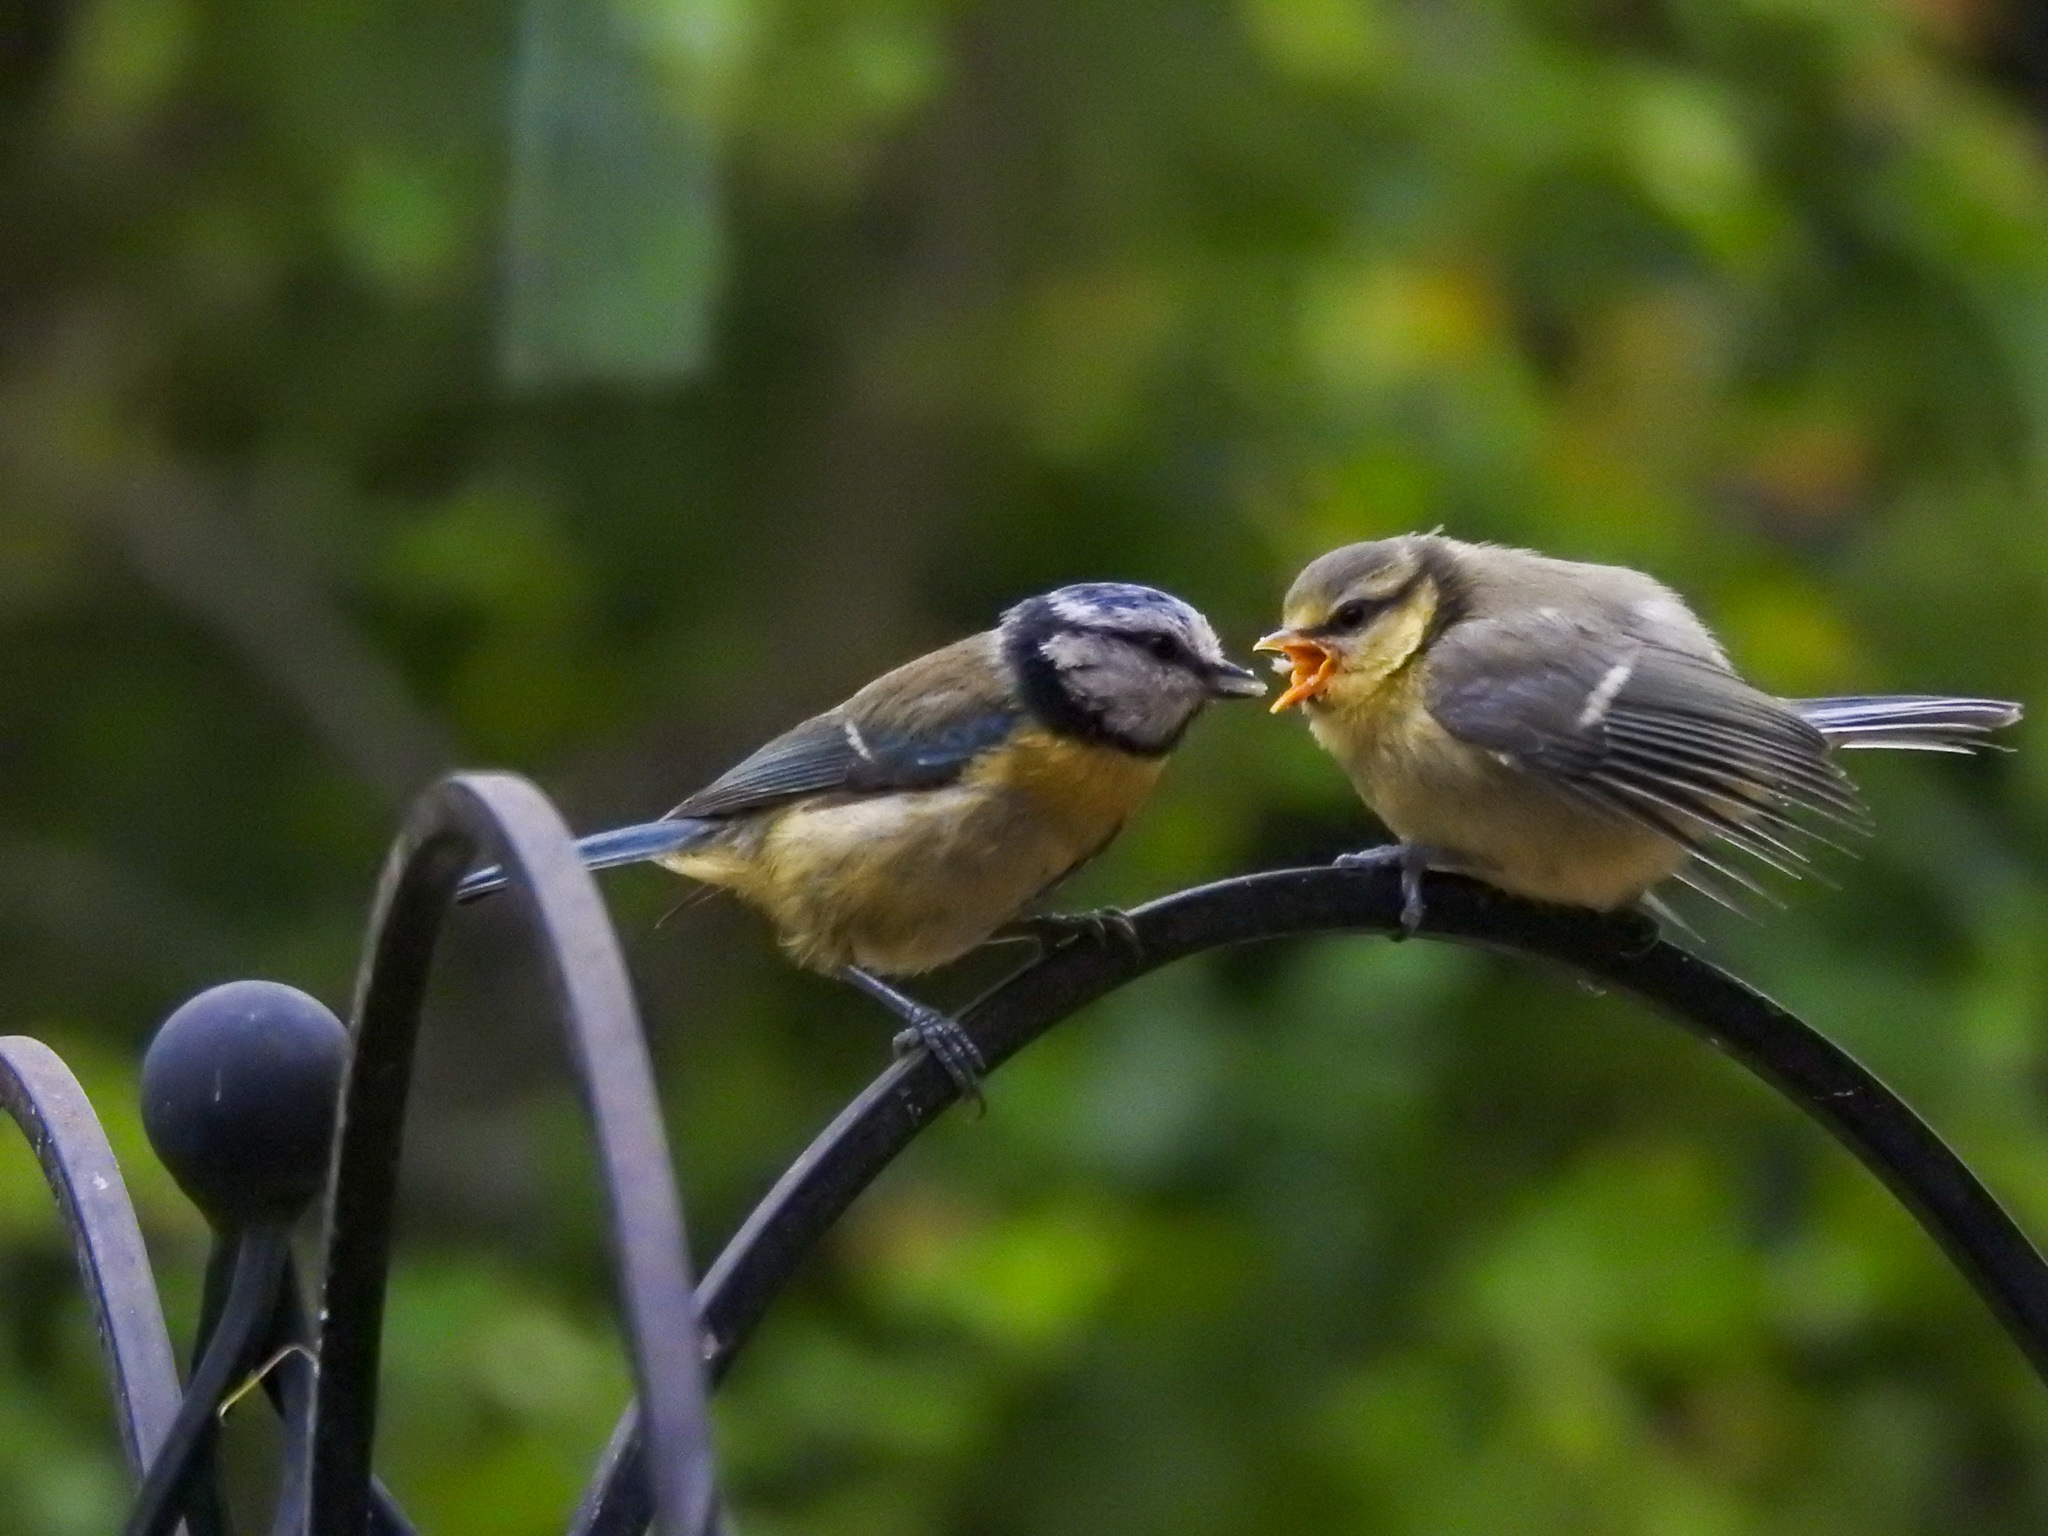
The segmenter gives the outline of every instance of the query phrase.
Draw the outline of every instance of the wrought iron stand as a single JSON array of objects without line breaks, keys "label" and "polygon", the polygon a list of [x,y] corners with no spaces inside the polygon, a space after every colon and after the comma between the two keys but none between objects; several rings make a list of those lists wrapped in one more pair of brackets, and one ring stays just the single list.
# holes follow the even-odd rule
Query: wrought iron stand
[{"label": "wrought iron stand", "polygon": [[[143,1065],[144,1120],[154,1147],[214,1230],[189,1383],[182,1387],[133,1210],[107,1140],[74,1078],[50,1049],[25,1036],[0,1039],[0,1101],[30,1139],[69,1230],[98,1328],[127,1458],[140,1483],[124,1536],[223,1536],[212,1436],[221,1399],[258,1371],[285,1430],[273,1536],[409,1536],[412,1526],[370,1471],[382,1318],[404,1113],[428,973],[457,879],[476,863],[500,862],[541,954],[598,1155],[619,1303],[637,1388],[567,1528],[571,1536],[700,1536],[720,1525],[706,1398],[806,1253],[898,1152],[957,1096],[950,1078],[923,1054],[896,1062],[855,1099],[784,1174],[693,1288],[682,1206],[632,991],[609,918],[557,812],[528,782],[485,773],[449,779],[420,799],[389,857],[374,907],[351,1030],[304,993],[269,982],[233,982],[196,996],[165,1022]],[[1763,1078],[1855,1153],[1920,1221],[2048,1380],[2048,1264],[1956,1154],[1878,1080],[1797,1018],[1719,969],[1656,937],[1641,920],[1536,908],[1456,877],[1431,877],[1425,936],[1543,959],[1639,998]],[[1132,912],[1138,943],[1071,943],[1047,953],[966,1010],[963,1019],[992,1068],[1071,1013],[1152,969],[1219,946],[1311,932],[1397,932],[1401,895],[1392,866],[1282,870],[1189,889]],[[324,1191],[319,1312],[309,1317],[286,1235]]]}]

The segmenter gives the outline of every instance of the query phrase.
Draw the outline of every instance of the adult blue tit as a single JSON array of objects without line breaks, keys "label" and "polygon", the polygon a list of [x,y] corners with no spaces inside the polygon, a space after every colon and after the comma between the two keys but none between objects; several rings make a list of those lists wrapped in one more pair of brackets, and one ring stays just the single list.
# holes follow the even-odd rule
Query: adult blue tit
[{"label": "adult blue tit", "polygon": [[1420,875],[1425,866],[1457,871],[1537,901],[1607,910],[1655,901],[1652,888],[1673,877],[1728,905],[1763,890],[1730,851],[1796,877],[1830,825],[1862,828],[1862,804],[1831,748],[1890,748],[1968,753],[2022,713],[2009,701],[1923,695],[1781,700],[1738,677],[1714,636],[1673,591],[1641,572],[1430,535],[1412,535],[1346,546],[1306,566],[1285,597],[1283,628],[1257,642],[1293,674],[1274,712],[1301,705],[1316,741],[1337,758],[1369,807],[1400,840],[1406,928],[1421,922]]},{"label": "adult blue tit", "polygon": [[[646,860],[737,896],[765,914],[796,964],[846,978],[894,1010],[970,1094],[983,1066],[967,1036],[947,1017],[905,996],[880,978],[925,973],[1009,931],[1053,887],[1103,850],[1151,792],[1171,751],[1210,699],[1264,693],[1257,675],[1227,659],[1208,620],[1185,602],[1147,586],[1110,582],[1070,585],[1010,607],[996,626],[905,664],[773,740],[655,822],[596,835],[578,843],[592,869]],[[1038,934],[1115,921],[1099,915],[1031,919]],[[501,887],[502,875],[490,868],[468,876],[458,894],[468,900]]]}]

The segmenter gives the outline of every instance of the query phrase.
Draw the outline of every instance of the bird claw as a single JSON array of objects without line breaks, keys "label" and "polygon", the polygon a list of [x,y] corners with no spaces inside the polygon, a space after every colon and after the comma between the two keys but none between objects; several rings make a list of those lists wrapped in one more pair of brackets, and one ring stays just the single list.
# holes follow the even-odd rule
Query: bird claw
[{"label": "bird claw", "polygon": [[1397,942],[1415,936],[1426,919],[1426,906],[1422,889],[1422,878],[1428,868],[1431,854],[1429,849],[1406,843],[1379,847],[1340,855],[1333,861],[1335,867],[1347,869],[1380,868],[1391,862],[1398,863],[1402,901],[1399,919],[1399,931],[1390,936]]},{"label": "bird claw", "polygon": [[1625,958],[1636,959],[1654,949],[1664,938],[1665,923],[1697,939],[1700,935],[1666,903],[1654,895],[1645,895],[1636,907],[1613,914],[1617,920],[1631,930],[1622,943],[1622,953]]},{"label": "bird claw", "polygon": [[1402,850],[1400,845],[1384,845],[1364,850],[1340,854],[1332,862],[1334,867],[1346,869],[1376,868],[1399,858]]},{"label": "bird claw", "polygon": [[1426,916],[1426,907],[1421,893],[1419,871],[1412,874],[1404,867],[1402,880],[1403,902],[1399,919],[1401,932],[1397,937],[1404,939],[1412,937],[1419,931]]},{"label": "bird claw", "polygon": [[892,1051],[900,1059],[920,1049],[927,1051],[956,1086],[963,1101],[972,1104],[978,1112],[985,1112],[986,1104],[979,1084],[986,1071],[986,1061],[970,1036],[955,1020],[937,1010],[921,1006],[906,1015],[910,1027],[893,1036]]},{"label": "bird claw", "polygon": [[1018,920],[1005,931],[1010,935],[1035,941],[1043,955],[1082,938],[1100,947],[1121,947],[1135,957],[1143,955],[1143,945],[1134,921],[1125,910],[1114,907],[1105,907],[1085,912],[1037,915]]},{"label": "bird claw", "polygon": [[908,996],[874,974],[856,966],[846,966],[837,974],[880,1003],[910,1027],[894,1035],[892,1049],[899,1059],[922,1047],[939,1064],[964,1100],[985,1112],[980,1082],[988,1066],[977,1045],[955,1019]]},{"label": "bird claw", "polygon": [[1400,850],[1400,876],[1403,901],[1399,920],[1401,931],[1397,938],[1412,938],[1420,929],[1427,913],[1422,889],[1423,877],[1429,866],[1430,850],[1404,843]]}]

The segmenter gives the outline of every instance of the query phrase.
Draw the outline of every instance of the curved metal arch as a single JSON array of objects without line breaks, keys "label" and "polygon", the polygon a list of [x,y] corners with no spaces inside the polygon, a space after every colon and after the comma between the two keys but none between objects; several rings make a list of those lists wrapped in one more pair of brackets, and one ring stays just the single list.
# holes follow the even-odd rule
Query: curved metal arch
[{"label": "curved metal arch", "polygon": [[216,1436],[218,1405],[233,1386],[237,1374],[254,1366],[253,1354],[274,1311],[277,1293],[290,1257],[290,1228],[284,1223],[249,1229],[234,1246],[233,1271],[217,1323],[193,1369],[186,1394],[161,1450],[150,1465],[124,1528],[124,1536],[172,1536],[193,1484],[213,1477],[210,1447]]},{"label": "curved metal arch", "polygon": [[139,1481],[146,1475],[178,1413],[182,1397],[175,1357],[134,1210],[109,1142],[80,1084],[53,1050],[31,1037],[0,1037],[0,1103],[31,1143],[70,1235],[81,1280],[91,1308],[114,1395],[119,1432],[128,1464]]},{"label": "curved metal arch", "polygon": [[[2048,1262],[1952,1149],[1874,1075],[1800,1019],[1720,968],[1659,937],[1643,918],[1536,906],[1456,876],[1430,875],[1422,935],[1553,963],[1637,998],[1747,1068],[1814,1119],[1881,1179],[1968,1279],[2044,1380],[2048,1380]],[[1398,933],[1402,899],[1391,851],[1380,866],[1275,870],[1188,889],[1132,911],[1137,945],[1068,944],[1015,974],[963,1012],[961,1020],[992,1068],[1081,1007],[1156,968],[1207,950],[1264,939],[1340,931]],[[776,1295],[821,1236],[914,1136],[958,1096],[938,1064],[922,1054],[891,1065],[826,1128],[765,1196],[708,1271],[697,1300],[714,1380],[721,1377]],[[621,1417],[571,1528],[571,1536],[632,1536],[648,1524],[642,1420],[634,1404]]]},{"label": "curved metal arch", "polygon": [[358,990],[326,1206],[324,1277],[304,1523],[280,1522],[315,1536],[358,1536],[365,1530],[382,1321],[405,1104],[431,961],[459,877],[487,855],[510,874],[510,895],[537,939],[592,1131],[606,1200],[626,1338],[655,1454],[651,1489],[639,1478],[663,1536],[699,1536],[713,1518],[714,1485],[701,1346],[697,1338],[681,1203],[633,994],[610,919],[559,815],[537,788],[512,774],[475,774],[446,779],[416,801],[380,879]]}]

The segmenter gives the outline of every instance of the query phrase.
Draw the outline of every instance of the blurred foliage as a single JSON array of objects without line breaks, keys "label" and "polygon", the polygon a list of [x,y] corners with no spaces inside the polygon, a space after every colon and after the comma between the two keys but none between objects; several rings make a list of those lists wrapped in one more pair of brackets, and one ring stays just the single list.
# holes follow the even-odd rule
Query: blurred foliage
[{"label": "blurred foliage", "polygon": [[[1087,576],[1156,581],[1205,606],[1241,650],[1302,560],[1338,542],[1422,525],[1649,568],[1694,597],[1757,678],[1781,690],[1966,689],[2043,702],[2048,675],[2048,60],[2025,0],[561,0],[275,6],[231,0],[11,0],[0,19],[0,1020],[64,1048],[112,1125],[182,1328],[205,1240],[136,1135],[133,1066],[152,1023],[203,983],[267,974],[344,1002],[373,874],[401,803],[451,763],[528,771],[586,828],[657,813],[763,736],[1032,589]],[[1521,1536],[2011,1532],[2048,1521],[2048,1400],[1979,1305],[1870,1176],[1729,1065],[1624,1003],[1486,956],[1360,940],[1277,946],[1163,974],[1094,1009],[1001,1074],[985,1121],[949,1117],[858,1207],[765,1327],[722,1398],[720,1428],[740,1526],[752,1536],[1343,1531]],[[389,1331],[381,1467],[438,1536],[556,1531],[623,1395],[587,1153],[510,919],[484,909],[459,922],[422,1058]],[[2035,1231],[2048,1231],[2048,751],[1977,763],[1857,761],[1882,829],[1863,857],[1756,925],[1700,919],[1709,949],[1855,1049],[1948,1133]],[[757,923],[716,902],[664,922],[674,883],[631,871],[609,879],[643,987],[704,1254],[883,1055],[885,1023],[862,1001],[782,967]],[[0,1153],[0,1528],[53,1536],[110,1530],[125,1486],[69,1257],[19,1143]],[[1129,902],[1200,878],[1357,847],[1373,829],[1298,725],[1239,708],[1202,722],[1155,806],[1070,898]]]}]

